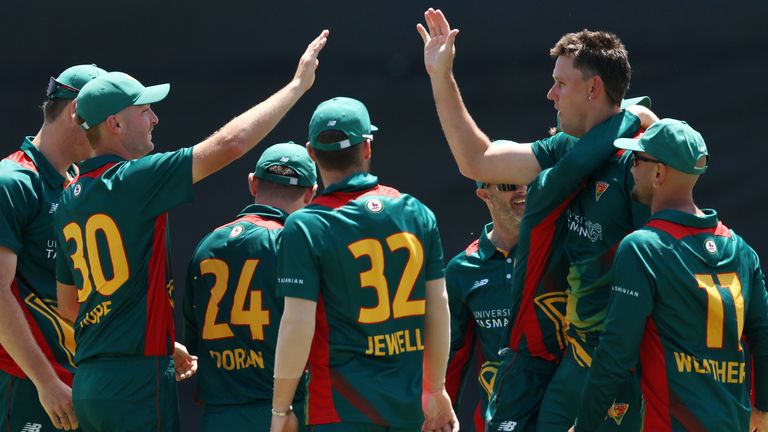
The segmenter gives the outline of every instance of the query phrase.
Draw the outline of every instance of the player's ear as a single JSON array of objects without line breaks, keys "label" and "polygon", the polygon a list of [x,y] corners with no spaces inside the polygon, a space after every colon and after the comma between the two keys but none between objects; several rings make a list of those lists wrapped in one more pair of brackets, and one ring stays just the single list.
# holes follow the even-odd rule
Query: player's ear
[{"label": "player's ear", "polygon": [[258,180],[254,175],[253,173],[249,173],[248,176],[248,180],[249,190],[252,196],[256,197],[258,190]]},{"label": "player's ear", "polygon": [[313,187],[308,189],[303,199],[304,204],[307,205],[310,203],[316,194],[318,187],[319,186],[315,185]]},{"label": "player's ear", "polygon": [[364,160],[370,160],[372,155],[372,150],[371,139],[366,139],[363,143],[363,156]]},{"label": "player's ear", "polygon": [[595,75],[589,79],[589,96],[590,100],[595,100],[604,88],[604,83],[602,79],[599,75]]},{"label": "player's ear", "polygon": [[484,202],[488,203],[490,200],[489,194],[487,190],[483,188],[477,188],[475,192],[477,197],[484,201]]},{"label": "player's ear", "polygon": [[310,156],[311,160],[312,160],[316,163],[317,161],[314,154],[313,155],[312,147],[311,147],[309,142],[307,142],[305,146],[309,156]]}]

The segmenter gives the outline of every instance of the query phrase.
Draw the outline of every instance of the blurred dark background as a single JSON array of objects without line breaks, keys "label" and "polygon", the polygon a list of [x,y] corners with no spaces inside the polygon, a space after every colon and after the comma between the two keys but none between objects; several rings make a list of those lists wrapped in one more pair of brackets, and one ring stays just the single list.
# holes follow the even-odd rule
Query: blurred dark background
[{"label": "blurred dark background", "polygon": [[[473,194],[473,183],[459,174],[440,129],[422,59],[422,43],[414,28],[428,6],[440,7],[459,30],[455,71],[466,104],[479,125],[490,137],[529,141],[544,137],[556,114],[545,94],[550,86],[553,63],[547,52],[563,33],[587,28],[614,31],[629,49],[634,74],[629,95],[650,95],[658,115],[686,120],[706,137],[712,165],[700,181],[694,196],[700,207],[715,207],[724,222],[742,235],[767,261],[768,237],[764,228],[768,211],[765,174],[768,153],[762,128],[768,115],[767,1],[676,1],[636,3],[609,1],[562,2],[558,1],[395,1],[265,2],[222,0],[215,2],[146,1],[5,2],[0,21],[1,59],[0,151],[4,155],[16,150],[24,135],[35,135],[43,118],[39,110],[49,77],[74,64],[93,62],[108,70],[126,71],[146,84],[171,82],[170,97],[153,107],[162,121],[153,133],[157,151],[172,150],[201,141],[229,119],[262,100],[288,82],[307,43],[324,28],[331,29],[315,85],[255,151],[196,186],[196,201],[172,211],[173,263],[176,276],[176,302],[180,305],[186,263],[199,239],[210,230],[232,219],[250,200],[245,178],[266,144],[288,141],[306,142],[308,119],[317,103],[334,96],[348,96],[364,100],[379,131],[376,136],[373,170],[384,183],[412,193],[432,208],[438,216],[447,260],[475,238],[488,218],[484,205]],[[194,382],[181,384],[184,431],[197,431],[200,410],[191,404]]]}]

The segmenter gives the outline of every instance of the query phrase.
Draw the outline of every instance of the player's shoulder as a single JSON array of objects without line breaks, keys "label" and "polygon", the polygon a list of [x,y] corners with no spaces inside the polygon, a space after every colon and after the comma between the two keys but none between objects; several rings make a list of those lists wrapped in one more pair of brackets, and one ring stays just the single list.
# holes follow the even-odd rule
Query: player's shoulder
[{"label": "player's shoulder", "polygon": [[664,249],[669,248],[669,242],[663,233],[653,228],[646,225],[626,235],[620,243],[617,250],[617,254],[630,251],[634,251],[638,253],[650,253]]},{"label": "player's shoulder", "polygon": [[2,190],[12,198],[15,198],[17,194],[27,194],[29,193],[36,194],[40,186],[42,180],[37,170],[33,164],[27,165],[18,163],[12,160],[6,159],[0,161],[0,190]]},{"label": "player's shoulder", "polygon": [[128,160],[123,163],[118,164],[120,171],[139,171],[174,163],[186,159],[191,159],[192,155],[192,150],[191,146],[186,148],[182,148],[174,151],[153,153],[141,157],[136,159]]}]

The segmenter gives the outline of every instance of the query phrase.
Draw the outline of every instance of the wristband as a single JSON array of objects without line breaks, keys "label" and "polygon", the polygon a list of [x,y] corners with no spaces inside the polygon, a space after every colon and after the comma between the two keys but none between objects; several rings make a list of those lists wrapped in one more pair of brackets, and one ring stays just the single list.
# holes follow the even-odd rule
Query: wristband
[{"label": "wristband", "polygon": [[293,410],[293,408],[291,404],[286,410],[282,411],[275,410],[273,407],[271,410],[271,414],[274,416],[280,417],[284,417],[290,414]]}]

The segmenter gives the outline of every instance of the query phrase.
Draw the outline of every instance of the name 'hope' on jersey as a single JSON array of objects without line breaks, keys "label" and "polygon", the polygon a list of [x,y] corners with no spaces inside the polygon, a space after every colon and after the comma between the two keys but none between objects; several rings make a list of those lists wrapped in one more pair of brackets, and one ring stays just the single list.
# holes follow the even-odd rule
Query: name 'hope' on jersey
[{"label": "name 'hope' on jersey", "polygon": [[359,422],[406,427],[422,424],[421,397],[426,282],[444,277],[442,246],[434,214],[415,198],[391,188],[379,185],[377,177],[364,173],[358,173],[332,185],[308,207],[291,214],[284,228],[278,264],[278,291],[281,295],[317,301],[316,328],[310,356],[310,374],[308,404],[308,424]]},{"label": "name 'hope' on jersey", "polygon": [[65,284],[76,286],[80,309],[74,326],[77,344],[76,363],[98,356],[170,356],[174,342],[172,292],[173,287],[168,256],[168,210],[192,199],[192,152],[190,147],[172,152],[155,154],[128,161],[114,155],[98,156],[80,164],[81,174],[64,192],[56,216],[56,227],[58,239],[57,280]]}]

